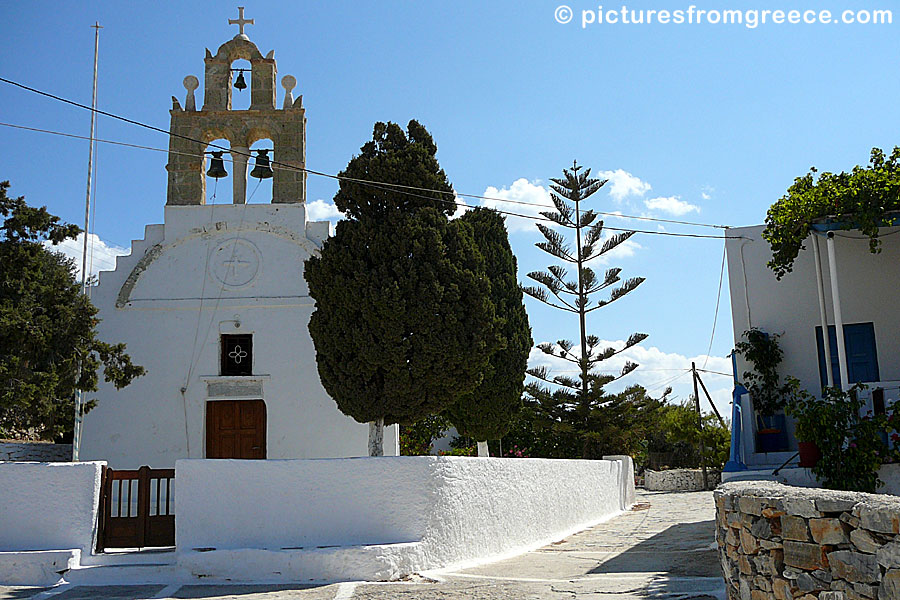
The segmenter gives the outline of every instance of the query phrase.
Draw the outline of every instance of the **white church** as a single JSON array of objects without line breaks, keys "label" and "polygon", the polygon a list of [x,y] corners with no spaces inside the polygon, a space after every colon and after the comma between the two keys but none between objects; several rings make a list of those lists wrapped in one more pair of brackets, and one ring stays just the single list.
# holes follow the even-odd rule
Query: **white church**
[{"label": "white church", "polygon": [[[117,258],[115,271],[103,272],[92,296],[102,320],[98,328],[100,340],[127,343],[127,353],[148,372],[120,391],[104,381],[96,394],[97,404],[84,418],[80,460],[105,460],[115,469],[171,468],[178,458],[272,459],[367,456],[368,426],[343,415],[321,385],[308,324],[314,305],[304,278],[304,261],[319,250],[329,231],[329,222],[308,222],[306,207],[305,137],[306,119],[301,97],[293,99],[294,77],[282,77],[283,95],[280,109],[276,100],[276,66],[273,51],[264,56],[243,31],[251,21],[240,16],[240,33],[213,53],[206,50],[202,109],[197,107],[198,78],[186,76],[184,107],[173,97],[168,165],[168,185],[164,223],[146,226],[144,238],[133,242],[130,255]],[[270,203],[247,203],[248,167],[252,159],[251,177],[273,179]],[[207,179],[223,186],[231,178],[233,204],[207,204]],[[399,454],[397,425],[385,428],[385,455]],[[233,86],[250,96],[249,110],[232,110]],[[233,68],[236,60],[250,61],[250,69]],[[267,145],[261,152],[250,147],[261,141]]]}]

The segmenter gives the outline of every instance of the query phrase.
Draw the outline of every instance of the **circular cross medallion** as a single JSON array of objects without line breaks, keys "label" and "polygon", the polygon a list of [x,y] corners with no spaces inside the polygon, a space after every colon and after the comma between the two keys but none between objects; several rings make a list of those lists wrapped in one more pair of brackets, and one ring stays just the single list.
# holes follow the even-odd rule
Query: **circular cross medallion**
[{"label": "circular cross medallion", "polygon": [[210,273],[214,278],[225,286],[233,288],[245,286],[253,282],[258,274],[260,263],[260,257],[258,249],[251,243],[243,239],[232,238],[219,244],[213,252],[210,262]]}]

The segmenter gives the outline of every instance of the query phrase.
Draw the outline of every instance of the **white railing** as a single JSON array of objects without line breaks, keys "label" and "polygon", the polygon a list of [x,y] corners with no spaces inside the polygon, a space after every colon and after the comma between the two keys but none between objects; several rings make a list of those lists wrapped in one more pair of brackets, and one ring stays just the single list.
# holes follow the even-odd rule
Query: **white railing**
[{"label": "white railing", "polygon": [[878,382],[868,382],[864,384],[867,388],[860,392],[859,396],[865,403],[861,410],[861,416],[871,411],[875,412],[875,401],[880,395],[884,402],[883,409],[890,410],[891,406],[900,401],[900,381],[882,381]]}]

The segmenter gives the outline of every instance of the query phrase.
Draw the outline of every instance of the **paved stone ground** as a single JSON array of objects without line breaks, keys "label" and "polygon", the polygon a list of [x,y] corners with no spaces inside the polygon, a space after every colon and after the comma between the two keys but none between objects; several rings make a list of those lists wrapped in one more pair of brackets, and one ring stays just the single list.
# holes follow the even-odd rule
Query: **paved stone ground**
[{"label": "paved stone ground", "polygon": [[0,587],[0,600],[129,600],[159,598],[171,599],[242,600],[550,600],[587,599],[634,600],[724,600],[725,592],[715,545],[715,511],[711,492],[672,493],[639,491],[635,510],[536,551],[505,560],[461,570],[428,572],[404,582],[388,583],[346,583],[317,586],[279,585],[61,586],[47,590],[39,588]]}]

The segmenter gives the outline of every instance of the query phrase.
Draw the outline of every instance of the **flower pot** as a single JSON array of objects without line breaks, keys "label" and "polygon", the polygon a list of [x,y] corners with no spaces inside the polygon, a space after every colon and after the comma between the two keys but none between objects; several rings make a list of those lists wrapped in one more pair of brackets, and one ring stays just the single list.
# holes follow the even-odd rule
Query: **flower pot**
[{"label": "flower pot", "polygon": [[773,428],[766,428],[757,432],[757,452],[767,453],[781,451],[781,440],[782,434],[781,430]]},{"label": "flower pot", "polygon": [[821,451],[815,442],[803,441],[798,442],[799,455],[800,459],[799,464],[800,467],[809,468],[814,467],[821,458]]},{"label": "flower pot", "polygon": [[757,415],[756,452],[761,453],[782,452],[788,450],[788,441],[786,433],[785,418],[784,414],[778,414],[774,415]]}]

